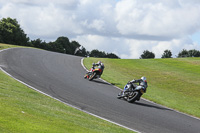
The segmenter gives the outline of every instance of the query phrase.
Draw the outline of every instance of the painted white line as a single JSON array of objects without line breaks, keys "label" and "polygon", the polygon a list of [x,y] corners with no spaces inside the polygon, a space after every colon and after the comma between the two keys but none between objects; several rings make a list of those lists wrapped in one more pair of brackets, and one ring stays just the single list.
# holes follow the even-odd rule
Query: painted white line
[{"label": "painted white line", "polygon": [[4,49],[0,50],[0,52],[5,51],[13,48],[6,48],[8,49]]},{"label": "painted white line", "polygon": [[[117,123],[103,118],[100,118],[106,120],[107,121],[122,127],[130,130],[136,132],[140,133],[140,132],[134,129],[132,129]],[[120,90],[122,89],[118,88],[120,87],[114,86],[110,83],[100,78],[99,79],[101,80],[106,83],[107,83]],[[84,69],[88,72],[89,70],[88,71],[86,67],[85,67],[83,62],[84,58],[81,59],[81,64]],[[97,117],[98,117],[98,116],[97,115]]]},{"label": "painted white line", "polygon": [[[107,119],[97,115],[89,112],[80,108],[77,107],[65,102],[58,99],[52,96],[37,89],[18,79],[14,77],[10,74],[4,70],[0,67],[0,70],[4,72],[6,74],[14,79],[19,82],[36,91],[43,94],[44,95],[45,95],[52,98],[65,104],[78,110],[86,113],[93,116],[101,119],[114,124],[127,129],[131,131],[137,132],[140,133],[139,131],[135,130],[120,124]],[[5,50],[0,50],[0,52],[4,51]],[[7,50],[9,49],[4,49]]]},{"label": "painted white line", "polygon": [[[165,106],[163,105],[158,104],[154,102],[144,98],[140,98],[146,101],[156,105],[159,106],[163,107],[167,109],[172,110],[178,113],[191,117],[195,119],[200,120],[200,118],[187,114],[176,110]],[[104,82],[109,84],[118,89],[118,90],[122,90],[122,89],[104,80],[100,78],[99,79],[103,81],[104,81]],[[84,58],[81,59],[81,64],[86,71],[88,71],[84,65],[83,62]]]},{"label": "painted white line", "polygon": [[132,131],[140,133],[139,131],[132,129],[117,123],[102,117],[94,114],[82,109],[72,105],[56,98],[52,96],[37,89],[18,79],[14,77],[8,73],[0,67],[0,70],[4,72],[6,74],[14,79],[19,82],[36,91],[43,94],[44,95],[45,95],[52,98],[65,104],[78,110],[84,112],[88,114],[96,117],[109,122],[119,126],[127,129]]},{"label": "painted white line", "polygon": [[[65,104],[76,109],[91,115],[101,119],[109,122],[119,126],[127,129],[132,131],[140,133],[140,132],[134,129],[132,129],[128,127],[124,126],[120,124],[107,119],[94,114],[89,112],[77,107],[65,102],[58,99],[54,97],[39,90],[25,83],[14,77],[5,71],[0,67],[1,72],[2,71],[9,76],[21,83],[34,90],[47,96],[52,98]],[[162,106],[169,109],[184,115],[194,118],[198,120],[200,120],[199,118],[183,113],[170,108],[164,106],[153,102],[146,99],[142,98],[144,100],[157,105]],[[122,90],[118,87],[113,85],[102,79],[101,80],[107,83],[120,90]],[[81,59],[81,64],[86,71],[88,71],[85,67],[83,63],[83,60],[84,58]],[[13,48],[10,48],[6,49],[0,50],[0,52],[10,49],[11,49]]]},{"label": "painted white line", "polygon": [[[87,69],[84,65],[83,62],[84,58],[81,59],[81,64],[84,69],[88,72],[90,71],[88,70]],[[106,83],[110,85],[112,85],[112,84],[100,78],[99,79]],[[116,89],[122,90],[118,87],[113,85],[113,87],[118,88]]]}]

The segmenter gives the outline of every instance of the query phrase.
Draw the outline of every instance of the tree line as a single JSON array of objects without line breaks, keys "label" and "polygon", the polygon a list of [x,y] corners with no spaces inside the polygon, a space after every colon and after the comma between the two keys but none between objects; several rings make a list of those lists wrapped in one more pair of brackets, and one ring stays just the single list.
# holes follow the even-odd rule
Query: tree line
[{"label": "tree line", "polygon": [[[194,49],[190,50],[183,49],[180,53],[179,51],[177,58],[190,57],[200,57],[200,51]],[[141,56],[140,55],[140,59],[144,59],[155,58],[155,54],[153,52],[146,50],[145,50]],[[172,52],[169,50],[165,50],[164,53],[163,53],[161,58],[172,58]]]},{"label": "tree line", "polygon": [[[68,54],[86,57],[88,56],[91,57],[110,58],[119,58],[118,56],[112,53],[105,53],[104,51],[100,51],[96,49],[92,50],[93,51],[88,51],[76,41],[71,41],[71,43],[67,37],[59,37],[53,42],[48,42],[43,41],[40,39],[30,40],[30,39],[20,26],[17,20],[9,17],[7,18],[2,18],[0,21],[0,43],[12,44],[17,45],[34,47],[39,48],[46,50],[51,51]],[[186,57],[200,57],[200,51],[194,49],[192,50],[187,50],[183,49],[178,55],[177,57],[179,58]],[[155,58],[155,54],[150,51],[146,50],[141,54],[140,59],[144,59]],[[172,52],[169,50],[165,50],[161,58],[172,58]]]},{"label": "tree line", "polygon": [[88,51],[76,41],[72,41],[70,42],[68,38],[63,36],[57,38],[56,41],[50,42],[46,43],[48,42],[43,41],[39,38],[34,40],[30,40],[30,39],[24,31],[20,26],[20,25],[16,19],[13,19],[9,17],[7,18],[2,18],[0,21],[0,43],[12,44],[15,45],[28,46],[42,49],[50,51],[68,54],[86,57],[88,56],[92,57],[111,58],[119,58],[118,56],[112,53],[105,53],[104,51],[100,51],[96,49],[95,49],[91,51],[92,52]]}]

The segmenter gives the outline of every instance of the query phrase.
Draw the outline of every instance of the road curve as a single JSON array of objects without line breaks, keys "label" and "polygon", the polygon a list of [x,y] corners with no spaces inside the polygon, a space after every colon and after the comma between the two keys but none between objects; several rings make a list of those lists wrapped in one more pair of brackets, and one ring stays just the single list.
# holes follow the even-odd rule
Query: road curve
[{"label": "road curve", "polygon": [[13,48],[0,52],[0,67],[8,73],[14,77],[43,92],[62,101],[89,112],[104,118],[115,122],[130,128],[141,132],[154,133],[196,133],[200,132],[200,120],[169,109],[147,101],[141,100],[139,102],[131,104],[123,100],[116,99],[116,95],[118,94],[119,90],[112,86],[100,80],[89,81],[84,79],[83,77],[86,72],[81,65],[81,57],[71,56],[72,55],[61,54],[42,50],[27,48]]}]

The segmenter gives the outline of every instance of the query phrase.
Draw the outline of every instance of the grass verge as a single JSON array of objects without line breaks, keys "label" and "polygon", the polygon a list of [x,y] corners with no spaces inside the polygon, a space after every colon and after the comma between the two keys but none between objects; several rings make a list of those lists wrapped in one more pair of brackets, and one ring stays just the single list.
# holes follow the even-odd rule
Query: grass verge
[{"label": "grass verge", "polygon": [[10,48],[19,47],[23,47],[21,46],[13,45],[0,43],[0,50]]},{"label": "grass verge", "polygon": [[[1,71],[0,72],[0,128],[0,132],[6,133],[17,132],[38,132],[47,133],[60,132],[58,133],[67,132],[71,132],[75,133],[84,132],[90,133],[103,132],[113,133],[128,132],[133,132],[116,125],[100,119],[80,111],[64,104],[51,98],[37,92],[29,88],[8,76]],[[13,45],[8,45],[0,44],[0,49],[5,48],[16,47]]]},{"label": "grass verge", "polygon": [[138,79],[143,76],[147,77],[148,84],[147,93],[144,94],[143,97],[150,100],[154,102],[174,109],[200,118],[200,88],[200,58],[184,58],[162,59],[120,59],[88,58],[84,58],[84,64],[88,70],[90,68],[92,63],[101,60],[105,65],[104,74],[103,72],[102,78],[107,81],[121,88],[123,88],[125,84],[129,81],[133,79]]}]

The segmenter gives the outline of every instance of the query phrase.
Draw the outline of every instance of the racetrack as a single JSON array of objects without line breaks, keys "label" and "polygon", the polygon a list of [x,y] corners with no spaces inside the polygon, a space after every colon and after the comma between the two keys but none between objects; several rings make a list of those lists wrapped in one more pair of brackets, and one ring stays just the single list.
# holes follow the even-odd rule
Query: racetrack
[{"label": "racetrack", "polygon": [[183,114],[144,100],[131,104],[123,100],[116,99],[119,90],[111,85],[100,80],[89,81],[84,79],[83,77],[86,72],[81,65],[81,57],[55,53],[42,50],[27,48],[13,48],[15,49],[10,49],[0,52],[0,64],[1,68],[14,77],[43,92],[64,102],[72,105],[76,107],[104,118],[115,122],[130,128],[141,132],[156,133],[170,133],[174,132],[187,133],[198,133],[200,130],[200,120]]}]

